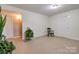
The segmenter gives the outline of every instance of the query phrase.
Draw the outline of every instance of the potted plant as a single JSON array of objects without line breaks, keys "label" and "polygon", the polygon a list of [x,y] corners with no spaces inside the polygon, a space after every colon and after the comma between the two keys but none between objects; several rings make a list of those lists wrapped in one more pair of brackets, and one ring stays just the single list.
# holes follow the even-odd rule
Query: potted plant
[{"label": "potted plant", "polygon": [[33,32],[29,27],[25,32],[25,40],[31,40],[31,39],[34,35],[33,36]]},{"label": "potted plant", "polygon": [[15,47],[12,42],[8,42],[6,39],[6,36],[2,34],[3,32],[6,21],[6,16],[2,17],[4,16],[0,15],[0,54],[5,54],[12,53],[12,52],[15,48]]}]

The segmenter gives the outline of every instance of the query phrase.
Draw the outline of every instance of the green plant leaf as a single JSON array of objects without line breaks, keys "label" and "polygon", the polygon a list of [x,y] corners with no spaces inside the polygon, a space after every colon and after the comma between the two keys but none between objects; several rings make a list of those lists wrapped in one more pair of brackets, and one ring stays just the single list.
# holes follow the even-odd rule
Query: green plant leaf
[{"label": "green plant leaf", "polygon": [[3,18],[1,14],[0,17],[0,36],[1,38],[2,34],[6,21],[6,16],[4,17]]}]

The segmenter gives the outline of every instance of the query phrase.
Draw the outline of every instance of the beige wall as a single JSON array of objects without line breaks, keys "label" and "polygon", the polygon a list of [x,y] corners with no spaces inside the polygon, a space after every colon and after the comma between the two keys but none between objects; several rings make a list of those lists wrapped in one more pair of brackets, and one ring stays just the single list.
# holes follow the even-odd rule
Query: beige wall
[{"label": "beige wall", "polygon": [[79,9],[75,10],[74,10],[66,12],[52,16],[49,18],[49,22],[50,26],[54,31],[56,36],[60,36],[69,38],[77,40],[79,40]]},{"label": "beige wall", "polygon": [[[10,6],[11,5],[1,5],[3,9],[5,9],[15,12],[17,12],[21,13],[22,17],[22,36],[23,34],[22,38],[24,39],[24,33],[27,27],[27,26],[31,28],[34,32],[34,37],[37,37],[46,35],[47,33],[48,22],[49,20],[48,21],[48,16],[37,13],[29,11],[22,9]],[[8,9],[8,8],[9,8],[10,9]]]}]

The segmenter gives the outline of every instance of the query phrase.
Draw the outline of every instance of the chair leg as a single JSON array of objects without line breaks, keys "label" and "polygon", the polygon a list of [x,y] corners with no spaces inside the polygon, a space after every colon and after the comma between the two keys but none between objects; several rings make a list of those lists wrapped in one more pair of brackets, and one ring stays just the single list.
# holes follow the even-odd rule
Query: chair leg
[{"label": "chair leg", "polygon": [[49,32],[48,35],[49,36],[50,36]]},{"label": "chair leg", "polygon": [[54,33],[52,33],[53,38],[54,37]]},{"label": "chair leg", "polygon": [[48,36],[50,36],[50,33],[48,33]]},{"label": "chair leg", "polygon": [[51,37],[54,37],[54,33],[51,33]]}]

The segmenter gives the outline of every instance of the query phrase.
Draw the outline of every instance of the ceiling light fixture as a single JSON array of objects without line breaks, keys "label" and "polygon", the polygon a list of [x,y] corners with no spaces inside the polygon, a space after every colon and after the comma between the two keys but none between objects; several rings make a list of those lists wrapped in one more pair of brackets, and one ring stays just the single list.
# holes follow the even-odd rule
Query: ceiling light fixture
[{"label": "ceiling light fixture", "polygon": [[59,7],[59,5],[57,4],[52,4],[51,6],[50,4],[50,9],[55,9]]}]

